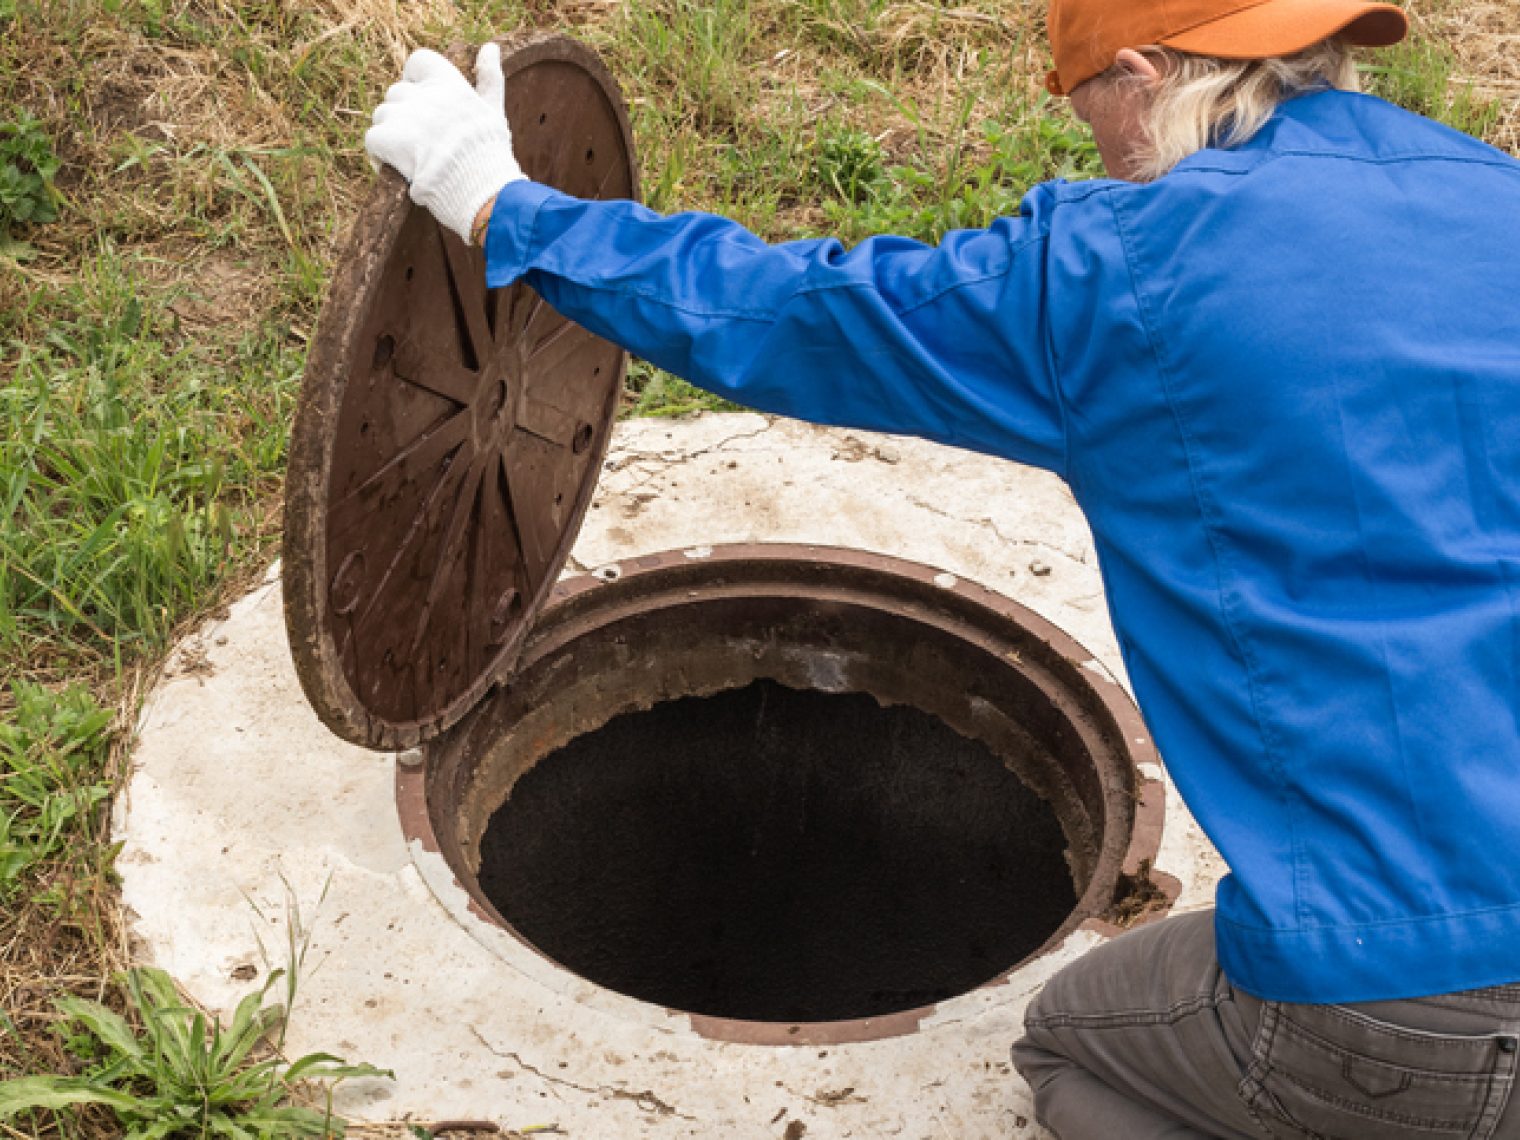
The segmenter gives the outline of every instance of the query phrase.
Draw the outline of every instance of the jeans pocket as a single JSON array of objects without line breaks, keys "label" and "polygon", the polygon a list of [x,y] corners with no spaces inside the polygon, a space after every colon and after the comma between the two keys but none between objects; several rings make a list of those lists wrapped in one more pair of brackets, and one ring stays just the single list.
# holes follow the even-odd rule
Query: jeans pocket
[{"label": "jeans pocket", "polygon": [[1250,1065],[1239,1091],[1251,1113],[1268,1133],[1283,1140],[1416,1140],[1439,1140],[1440,1136],[1481,1138],[1489,1133],[1507,1098],[1513,1066],[1512,1039],[1497,1034],[1472,1036],[1425,1032],[1388,1024],[1342,1006],[1294,1005],[1266,1002]]}]

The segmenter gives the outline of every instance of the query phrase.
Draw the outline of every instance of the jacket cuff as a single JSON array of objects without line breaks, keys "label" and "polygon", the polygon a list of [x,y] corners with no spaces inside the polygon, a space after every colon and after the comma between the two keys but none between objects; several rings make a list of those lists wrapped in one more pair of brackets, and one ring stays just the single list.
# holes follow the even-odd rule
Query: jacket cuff
[{"label": "jacket cuff", "polygon": [[550,198],[563,195],[550,187],[524,179],[510,183],[503,188],[495,200],[485,239],[486,282],[488,289],[511,285],[525,274],[532,254],[531,244],[539,210]]}]

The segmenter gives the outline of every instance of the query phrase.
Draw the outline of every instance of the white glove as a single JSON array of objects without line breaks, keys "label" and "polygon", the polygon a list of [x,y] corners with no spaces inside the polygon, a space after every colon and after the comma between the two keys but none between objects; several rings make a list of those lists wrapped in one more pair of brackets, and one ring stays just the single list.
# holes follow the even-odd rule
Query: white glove
[{"label": "white glove", "polygon": [[410,197],[468,244],[475,217],[508,183],[526,178],[514,154],[504,107],[505,85],[498,44],[488,43],[480,48],[476,62],[476,85],[472,88],[461,72],[440,54],[426,49],[415,51],[405,64],[401,81],[390,87],[364,139],[371,161],[391,165],[410,182]]}]

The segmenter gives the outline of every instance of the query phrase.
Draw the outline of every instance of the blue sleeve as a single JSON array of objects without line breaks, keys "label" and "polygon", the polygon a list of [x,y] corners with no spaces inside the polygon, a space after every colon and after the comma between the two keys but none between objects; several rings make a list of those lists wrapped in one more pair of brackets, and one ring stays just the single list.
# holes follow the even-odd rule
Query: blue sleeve
[{"label": "blue sleeve", "polygon": [[869,239],[848,252],[834,239],[768,245],[733,221],[697,213],[663,217],[631,201],[583,201],[528,181],[507,186],[495,204],[486,241],[488,286],[499,287],[523,278],[564,315],[674,374],[740,404],[813,422],[915,435],[1065,473],[1065,432],[1048,334],[1043,210],[999,221],[985,231],[954,231],[937,248],[894,236]]}]

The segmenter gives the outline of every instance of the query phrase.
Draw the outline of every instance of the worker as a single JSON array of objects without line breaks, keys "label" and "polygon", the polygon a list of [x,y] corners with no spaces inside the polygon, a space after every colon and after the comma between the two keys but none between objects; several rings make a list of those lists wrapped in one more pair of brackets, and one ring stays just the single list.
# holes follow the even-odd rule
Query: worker
[{"label": "worker", "polygon": [[475,87],[436,53],[416,52],[374,116],[368,151],[409,178],[413,198],[463,239],[483,243],[489,286],[525,280],[562,313],[673,373],[754,408],[822,423],[916,435],[1050,470],[1066,480],[1091,525],[1115,630],[1132,688],[1182,796],[1229,866],[1212,910],[1170,918],[1113,939],[1059,973],[1031,1003],[1013,1061],[1033,1089],[1037,1118],[1063,1140],[1151,1140],[1162,1137],[1520,1138],[1520,538],[1520,162],[1467,136],[1358,92],[1352,48],[1394,44],[1408,31],[1400,8],[1357,0],[1053,0],[1048,23],[1056,66],[1048,82],[1090,125],[1111,179],[1036,186],[1014,216],[928,244],[882,235],[847,250],[831,239],[768,245],[730,220],[694,213],[663,217],[629,201],[585,202],[524,178],[513,155],[497,49],[481,50]]}]

